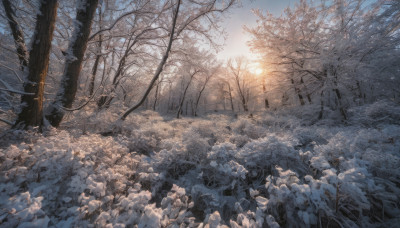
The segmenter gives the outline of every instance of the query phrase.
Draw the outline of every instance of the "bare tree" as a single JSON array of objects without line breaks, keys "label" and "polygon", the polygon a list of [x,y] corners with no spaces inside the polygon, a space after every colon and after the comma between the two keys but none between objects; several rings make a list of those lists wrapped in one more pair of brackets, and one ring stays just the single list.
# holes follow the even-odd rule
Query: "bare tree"
[{"label": "bare tree", "polygon": [[237,91],[237,93],[241,102],[242,107],[245,112],[248,112],[248,89],[249,91],[248,84],[248,77],[247,79],[248,73],[249,73],[247,68],[248,66],[246,60],[242,57],[238,57],[234,59],[230,59],[228,62],[228,67],[235,83]]},{"label": "bare tree", "polygon": [[141,100],[135,105],[129,109],[122,115],[121,120],[125,120],[125,119],[128,115],[139,107],[143,104],[154,85],[154,84],[158,79],[168,58],[172,45],[174,38],[175,29],[177,18],[178,18],[179,8],[181,4],[181,0],[178,0],[175,12],[174,13],[172,26],[170,34],[169,39],[168,45],[164,55],[163,55],[162,59],[157,68],[152,79],[143,96]]},{"label": "bare tree", "polygon": [[[199,34],[203,35],[206,39],[210,40],[210,36],[206,33],[210,30],[206,28],[201,29],[200,21],[203,17],[207,18],[207,22],[213,21],[210,16],[215,13],[220,13],[224,12],[237,2],[234,0],[230,0],[226,2],[222,2],[222,6],[220,7],[217,6],[218,1],[214,0],[209,1],[205,2],[199,2],[195,1],[185,2],[185,3],[190,5],[185,7],[189,9],[181,20],[181,23],[177,27],[177,23],[179,8],[182,3],[178,0],[176,5],[176,9],[174,13],[171,31],[169,35],[169,39],[167,47],[165,52],[154,74],[154,76],[149,85],[145,91],[143,96],[136,105],[130,108],[122,115],[121,120],[124,120],[128,115],[139,107],[144,102],[154,85],[162,71],[164,66],[167,61],[173,42],[178,39],[180,34],[184,33],[186,31],[194,31]],[[194,11],[190,4],[192,4],[199,7],[198,12]],[[209,26],[213,28],[213,25]]]},{"label": "bare tree", "polygon": [[200,99],[208,84],[211,78],[215,76],[217,73],[219,69],[219,66],[215,66],[217,67],[212,68],[207,71],[203,73],[204,79],[203,83],[200,85],[200,89],[196,98],[195,97],[194,112],[194,116],[197,116],[198,107],[200,100]]},{"label": "bare tree", "polygon": [[188,77],[188,81],[184,88],[183,93],[181,99],[179,103],[179,105],[176,117],[179,119],[180,117],[181,111],[182,113],[182,108],[184,103],[186,94],[188,89],[191,84],[192,80],[193,80],[195,75],[201,71],[198,69],[194,69],[194,71],[190,73],[189,73]]}]

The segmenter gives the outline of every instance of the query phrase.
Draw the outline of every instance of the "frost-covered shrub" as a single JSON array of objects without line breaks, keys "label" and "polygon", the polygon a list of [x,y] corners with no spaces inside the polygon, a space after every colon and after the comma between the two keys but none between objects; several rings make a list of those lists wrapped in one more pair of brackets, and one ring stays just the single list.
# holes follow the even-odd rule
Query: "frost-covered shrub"
[{"label": "frost-covered shrub", "polygon": [[297,140],[288,135],[282,137],[274,134],[267,135],[267,137],[252,141],[239,150],[238,151],[236,156],[242,165],[243,164],[249,171],[249,177],[254,178],[261,176],[265,177],[270,173],[272,168],[277,165],[287,168],[291,167],[295,167],[296,171],[300,171],[303,173],[307,169],[304,164],[300,158],[299,153],[293,147],[298,144]]},{"label": "frost-covered shrub", "polygon": [[380,100],[371,104],[367,104],[362,106],[351,108],[349,111],[351,117],[350,119],[353,123],[357,123],[362,124],[365,126],[375,126],[379,124],[395,124],[400,125],[400,105],[392,101],[388,100]]},{"label": "frost-covered shrub", "polygon": [[233,135],[229,138],[229,140],[230,142],[234,144],[239,148],[243,147],[246,143],[250,142],[251,140],[248,136],[244,135],[237,134]]},{"label": "frost-covered shrub", "polygon": [[47,227],[50,220],[46,213],[42,209],[43,196],[35,197],[31,197],[30,192],[24,192],[10,198],[3,208],[1,219],[2,223],[0,225],[3,227]]},{"label": "frost-covered shrub", "polygon": [[209,139],[203,137],[195,131],[191,130],[189,130],[184,133],[182,137],[182,143],[185,145],[186,153],[187,154],[183,159],[194,162],[199,163],[207,156],[207,152],[210,148],[210,146]]},{"label": "frost-covered shrub", "polygon": [[[299,111],[293,118],[288,110],[280,112],[256,115],[251,119],[243,117],[235,118],[222,115],[209,115],[206,119],[190,118],[167,120],[152,111],[139,112],[132,115],[124,122],[115,124],[118,111],[113,109],[85,117],[96,126],[81,129],[85,121],[71,119],[64,126],[67,130],[61,131],[52,129],[42,135],[32,132],[24,135],[22,131],[12,131],[0,140],[0,207],[7,210],[0,212],[0,226],[17,226],[82,227],[96,226],[101,227],[227,227],[281,227],[335,226],[350,227],[393,226],[399,223],[400,168],[400,126],[386,121],[364,126],[355,125],[356,121],[351,118],[347,123],[351,126],[323,126],[323,120],[312,126],[306,126]],[[92,133],[112,130],[108,137]],[[70,129],[72,124],[77,125],[79,130]],[[102,122],[105,117],[105,126],[100,126]]]},{"label": "frost-covered shrub", "polygon": [[255,125],[248,119],[244,118],[242,118],[232,124],[233,128],[232,128],[235,133],[241,135],[245,135],[250,138],[253,139],[257,139],[264,136],[266,130],[262,127]]}]

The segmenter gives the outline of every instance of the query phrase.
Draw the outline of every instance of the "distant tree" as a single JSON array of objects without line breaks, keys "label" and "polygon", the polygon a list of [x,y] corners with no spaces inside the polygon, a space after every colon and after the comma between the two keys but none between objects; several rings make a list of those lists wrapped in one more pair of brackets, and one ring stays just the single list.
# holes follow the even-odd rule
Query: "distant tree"
[{"label": "distant tree", "polygon": [[281,92],[286,101],[293,97],[292,104],[306,105],[305,97],[310,104],[314,100],[320,101],[320,110],[319,117],[322,118],[326,109],[337,110],[344,120],[348,118],[347,109],[353,105],[371,101],[384,94],[377,91],[385,91],[387,97],[392,89],[383,89],[393,87],[385,82],[394,82],[391,78],[396,78],[393,73],[398,69],[394,63],[398,60],[399,52],[396,48],[399,44],[399,20],[393,20],[396,10],[393,10],[384,16],[386,7],[383,1],[373,3],[363,0],[343,0],[325,1],[320,5],[301,0],[293,9],[287,8],[284,15],[276,17],[271,14],[264,14],[258,11],[259,25],[251,29],[245,29],[254,37],[250,43],[253,50],[263,56],[262,63],[272,69],[270,75],[276,82],[276,93]]},{"label": "distant tree", "polygon": [[205,90],[209,84],[210,80],[214,77],[215,77],[218,72],[220,65],[216,64],[216,63],[215,59],[211,58],[208,60],[210,65],[208,66],[203,74],[202,80],[198,79],[199,83],[198,90],[197,94],[195,98],[194,111],[194,116],[197,116],[198,112],[198,108],[200,101],[201,98]]},{"label": "distant tree", "polygon": [[182,77],[184,78],[188,79],[187,80],[186,84],[184,84],[183,92],[181,98],[179,102],[178,110],[176,116],[179,120],[181,114],[184,103],[188,89],[192,82],[194,78],[200,71],[200,69],[193,68],[195,69],[190,69],[187,71],[188,73],[187,77]]},{"label": "distant tree", "polygon": [[237,94],[238,96],[244,111],[247,112],[249,111],[248,106],[249,101],[250,85],[250,79],[249,74],[248,64],[247,60],[243,57],[239,57],[232,59],[228,60],[228,64],[229,73],[231,76],[235,85]]}]

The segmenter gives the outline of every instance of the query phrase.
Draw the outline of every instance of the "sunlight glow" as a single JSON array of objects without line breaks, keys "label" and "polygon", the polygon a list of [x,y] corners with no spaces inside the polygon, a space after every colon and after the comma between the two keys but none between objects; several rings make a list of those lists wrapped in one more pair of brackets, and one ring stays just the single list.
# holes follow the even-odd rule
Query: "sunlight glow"
[{"label": "sunlight glow", "polygon": [[258,69],[255,69],[255,74],[258,75],[262,74],[263,72],[264,71],[260,68],[256,68]]}]

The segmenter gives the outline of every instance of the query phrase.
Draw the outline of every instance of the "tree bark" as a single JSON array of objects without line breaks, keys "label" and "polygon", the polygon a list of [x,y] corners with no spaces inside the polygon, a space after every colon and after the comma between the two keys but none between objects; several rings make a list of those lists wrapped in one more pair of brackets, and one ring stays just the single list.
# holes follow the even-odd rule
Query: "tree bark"
[{"label": "tree bark", "polygon": [[26,94],[22,95],[21,102],[23,105],[22,109],[18,116],[14,127],[21,127],[26,129],[29,126],[37,126],[41,127],[43,123],[43,106],[44,84],[48,69],[51,45],[57,14],[58,0],[42,0],[40,6],[40,12],[37,17],[34,36],[33,37],[32,48],[29,55],[30,56],[29,67],[28,82],[24,84],[24,91]]},{"label": "tree bark", "polygon": [[89,36],[94,15],[98,4],[98,0],[86,0],[82,6],[77,8],[75,34],[75,39],[71,41],[67,58],[63,77],[55,103],[54,101],[50,107],[49,115],[45,115],[53,127],[58,127],[65,114],[63,107],[67,108],[71,108],[73,102],[77,91],[79,75],[82,67],[83,57],[86,50]]},{"label": "tree bark", "polygon": [[19,24],[16,20],[16,16],[15,11],[12,6],[9,0],[2,0],[3,5],[9,24],[14,40],[15,45],[17,50],[17,54],[20,62],[22,72],[28,65],[28,60],[29,58],[23,34],[23,32]]}]

